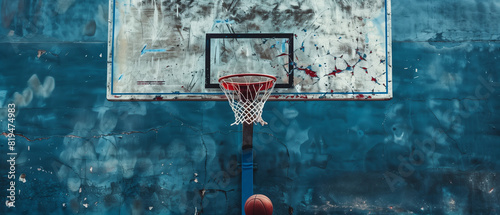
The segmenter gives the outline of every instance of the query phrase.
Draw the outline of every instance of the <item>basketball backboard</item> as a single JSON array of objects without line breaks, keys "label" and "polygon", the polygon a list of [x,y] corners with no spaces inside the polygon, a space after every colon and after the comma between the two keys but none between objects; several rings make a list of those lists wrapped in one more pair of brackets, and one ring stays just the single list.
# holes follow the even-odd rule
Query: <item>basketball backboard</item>
[{"label": "basketball backboard", "polygon": [[218,84],[218,78],[227,75],[242,73],[260,73],[275,76],[277,80],[274,91],[269,100],[386,100],[392,97],[390,0],[328,0],[282,1],[268,0],[222,1],[201,0],[195,1],[147,0],[110,0],[110,19],[108,45],[108,75],[107,96],[108,100],[222,100],[226,99]]}]

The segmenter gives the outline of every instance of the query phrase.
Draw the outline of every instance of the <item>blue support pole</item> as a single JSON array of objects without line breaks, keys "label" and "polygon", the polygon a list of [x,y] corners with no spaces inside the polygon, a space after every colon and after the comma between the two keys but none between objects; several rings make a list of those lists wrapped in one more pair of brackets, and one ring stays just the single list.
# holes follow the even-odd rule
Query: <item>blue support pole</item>
[{"label": "blue support pole", "polygon": [[242,155],[242,202],[241,200],[242,208],[242,214],[246,214],[244,212],[244,206],[246,201],[249,197],[253,195],[253,153],[251,148],[243,150]]},{"label": "blue support pole", "polygon": [[252,143],[253,135],[253,124],[248,124],[243,122],[242,157],[242,198],[241,202],[242,208],[242,215],[244,215],[244,206],[246,201],[249,197],[253,195],[253,147]]}]

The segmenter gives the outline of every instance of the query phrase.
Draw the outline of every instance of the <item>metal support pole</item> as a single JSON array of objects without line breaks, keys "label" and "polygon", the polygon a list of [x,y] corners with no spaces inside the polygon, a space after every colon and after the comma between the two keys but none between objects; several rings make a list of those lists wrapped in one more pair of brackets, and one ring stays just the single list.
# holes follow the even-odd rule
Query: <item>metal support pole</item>
[{"label": "metal support pole", "polygon": [[242,154],[242,198],[241,202],[242,206],[242,214],[244,215],[244,206],[245,202],[249,197],[253,195],[253,148],[252,144],[253,134],[253,123],[249,124],[243,121],[243,125]]}]

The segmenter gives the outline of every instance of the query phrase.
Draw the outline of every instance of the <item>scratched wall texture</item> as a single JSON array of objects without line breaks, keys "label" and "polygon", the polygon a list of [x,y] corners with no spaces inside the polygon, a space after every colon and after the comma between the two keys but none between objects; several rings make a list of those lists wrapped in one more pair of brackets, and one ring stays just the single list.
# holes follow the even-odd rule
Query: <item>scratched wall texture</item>
[{"label": "scratched wall texture", "polygon": [[[500,214],[499,143],[500,76],[498,72],[500,4],[495,0],[425,0],[413,1],[392,0],[394,100],[388,101],[312,102],[271,102],[266,104],[264,117],[270,124],[265,127],[256,126],[254,140],[257,169],[255,173],[255,192],[265,194],[272,199],[277,214]],[[16,208],[8,208],[1,202],[0,214],[238,214],[240,210],[240,183],[238,165],[241,128],[229,126],[233,116],[226,102],[106,102],[106,64],[107,0],[82,1],[2,0],[0,6],[0,131],[7,132],[6,104],[17,104],[16,129],[16,177],[26,173],[26,183],[16,180]],[[8,178],[7,145],[4,132],[0,138],[1,160],[0,197],[6,202]]]}]

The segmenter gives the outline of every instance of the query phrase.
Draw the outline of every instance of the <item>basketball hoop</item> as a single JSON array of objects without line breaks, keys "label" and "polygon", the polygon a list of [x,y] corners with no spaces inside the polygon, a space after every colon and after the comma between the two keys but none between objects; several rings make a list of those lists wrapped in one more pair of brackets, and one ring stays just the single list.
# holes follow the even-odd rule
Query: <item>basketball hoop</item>
[{"label": "basketball hoop", "polygon": [[244,122],[248,124],[257,123],[261,123],[261,125],[267,124],[261,117],[264,105],[272,92],[276,81],[276,77],[270,75],[260,74],[249,73],[245,74],[240,74],[230,75],[219,78],[220,87],[225,94],[234,113],[235,117],[235,122],[230,125],[237,125]]}]

